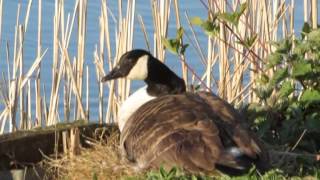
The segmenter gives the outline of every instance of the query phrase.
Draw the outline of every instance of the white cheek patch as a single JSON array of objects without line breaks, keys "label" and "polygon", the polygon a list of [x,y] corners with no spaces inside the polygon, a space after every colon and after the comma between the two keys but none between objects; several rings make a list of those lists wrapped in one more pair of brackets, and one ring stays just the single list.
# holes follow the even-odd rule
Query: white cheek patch
[{"label": "white cheek patch", "polygon": [[145,80],[147,78],[148,74],[148,60],[149,56],[148,55],[144,55],[139,58],[136,63],[130,71],[128,75],[127,76],[128,79],[135,80]]}]

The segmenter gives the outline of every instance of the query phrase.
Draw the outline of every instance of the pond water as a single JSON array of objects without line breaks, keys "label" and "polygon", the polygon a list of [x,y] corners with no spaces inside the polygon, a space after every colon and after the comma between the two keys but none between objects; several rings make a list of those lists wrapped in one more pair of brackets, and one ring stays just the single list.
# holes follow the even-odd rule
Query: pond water
[{"label": "pond water", "polygon": [[[89,67],[90,81],[90,119],[97,119],[98,109],[98,89],[95,68],[93,64],[93,54],[95,47],[99,42],[99,26],[98,17],[100,16],[101,0],[88,0],[87,32],[85,58],[85,65]],[[18,4],[21,3],[21,12],[19,21],[23,23],[25,16],[28,0],[4,0],[2,31],[0,49],[0,72],[6,73],[6,52],[5,47],[8,42],[10,53],[10,61],[12,61],[15,28]],[[42,5],[42,49],[49,49],[42,62],[42,71],[41,76],[43,85],[46,87],[46,95],[50,95],[51,83],[51,78],[53,30],[54,0],[43,0]],[[25,38],[24,61],[26,69],[30,67],[36,57],[38,12],[38,1],[34,0],[31,8],[29,22]],[[198,0],[185,0],[180,2],[180,7],[182,24],[185,28],[187,33],[191,36],[191,33],[188,27],[184,12],[187,11],[190,17],[197,16],[204,18],[207,16],[205,7]],[[136,16],[141,15],[145,23],[149,39],[152,40],[153,26],[150,1],[140,0],[136,0]],[[141,31],[137,18],[135,24],[134,48],[142,48],[146,49],[143,33]],[[189,47],[187,54],[187,58],[191,64],[197,71],[201,72],[204,67],[198,65],[200,59],[194,48]],[[303,1],[296,1],[298,5],[295,10],[296,32],[300,31],[303,21]],[[176,56],[167,53],[167,64],[180,75],[180,63]],[[168,29],[169,37],[173,37],[176,31],[174,9],[171,9],[171,22]],[[69,48],[70,57],[76,56],[76,49],[77,45],[75,36],[77,31],[73,29],[73,37],[71,40]],[[195,28],[204,52],[206,51],[207,38],[199,28]],[[118,11],[118,1],[114,0],[108,0],[108,6],[117,17]],[[72,14],[75,0],[65,0],[65,12]],[[113,25],[111,25],[111,34],[112,44],[114,44],[115,36],[115,30]],[[133,83],[133,90],[142,84],[141,83]],[[0,105],[0,111],[3,111],[3,105]],[[60,102],[61,111],[63,106],[62,101]],[[124,6],[127,1],[123,1]],[[48,102],[50,97],[46,97]]]}]

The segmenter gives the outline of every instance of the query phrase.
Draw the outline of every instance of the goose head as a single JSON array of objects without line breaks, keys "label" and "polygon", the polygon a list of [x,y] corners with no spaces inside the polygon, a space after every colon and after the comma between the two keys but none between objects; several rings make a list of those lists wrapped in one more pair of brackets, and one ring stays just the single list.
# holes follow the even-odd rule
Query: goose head
[{"label": "goose head", "polygon": [[103,82],[120,78],[126,78],[132,80],[143,80],[147,85],[147,90],[148,94],[154,96],[158,97],[163,95],[172,94],[178,94],[186,92],[186,88],[184,80],[179,77],[164,64],[161,61],[154,57],[147,51],[140,49],[135,49],[125,53],[121,56],[119,61],[115,67],[105,76],[100,80]]}]

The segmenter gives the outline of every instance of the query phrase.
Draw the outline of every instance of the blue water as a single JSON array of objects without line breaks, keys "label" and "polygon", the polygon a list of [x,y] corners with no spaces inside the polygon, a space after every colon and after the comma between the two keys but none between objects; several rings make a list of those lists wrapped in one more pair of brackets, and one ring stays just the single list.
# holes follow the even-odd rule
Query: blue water
[{"label": "blue water", "polygon": [[[88,0],[87,30],[85,60],[85,66],[89,66],[90,82],[90,119],[97,119],[98,111],[98,81],[97,83],[95,68],[93,64],[93,54],[95,46],[99,44],[99,26],[98,17],[100,16],[101,0]],[[18,3],[21,2],[21,12],[19,20],[22,25],[24,20],[28,2],[27,0],[8,0],[4,2],[2,33],[0,48],[0,72],[6,72],[6,54],[5,47],[7,42],[9,44],[10,54],[10,60],[12,63],[13,53],[14,35]],[[47,103],[48,104],[51,87],[51,76],[53,37],[53,28],[54,0],[43,0],[42,5],[42,50],[49,49],[42,62],[42,71],[41,75],[42,83],[46,87]],[[25,72],[30,66],[36,57],[38,9],[38,1],[34,0],[31,8],[29,22],[25,38],[24,58]],[[193,37],[188,27],[184,12],[187,11],[190,17],[197,16],[204,18],[207,16],[205,7],[198,1],[185,0],[180,2],[180,7],[182,26],[186,28],[186,33],[191,37]],[[136,16],[141,15],[144,21],[150,42],[151,48],[153,43],[153,24],[151,10],[150,1],[140,0],[136,0]],[[187,51],[187,61],[198,72],[202,72],[204,69],[200,62],[200,57],[191,45]],[[137,17],[135,23],[134,48],[141,48],[146,49],[147,47]],[[297,1],[298,5],[295,10],[295,27],[297,34],[301,28],[303,20],[303,6],[302,1]],[[180,63],[177,57],[167,52],[166,63],[178,73],[181,75],[180,67]],[[71,58],[76,56],[77,43],[75,38],[77,31],[75,27],[68,51]],[[198,28],[194,28],[197,34],[204,53],[206,56],[207,36]],[[174,37],[176,31],[174,10],[172,7],[169,28],[169,37]],[[109,0],[107,5],[117,18],[118,15],[118,1],[114,0]],[[72,16],[75,0],[65,0],[65,14],[70,13]],[[111,44],[115,46],[115,36],[114,22],[109,18],[110,26]],[[133,90],[142,84],[140,83],[133,83]],[[59,105],[63,109],[62,96]],[[125,11],[126,0],[123,3],[123,10]],[[3,105],[0,105],[0,112],[3,108]],[[34,99],[34,92],[32,92],[32,99]],[[63,117],[62,112],[59,117]],[[106,71],[109,67],[105,67]],[[187,39],[185,40],[188,44]]]}]

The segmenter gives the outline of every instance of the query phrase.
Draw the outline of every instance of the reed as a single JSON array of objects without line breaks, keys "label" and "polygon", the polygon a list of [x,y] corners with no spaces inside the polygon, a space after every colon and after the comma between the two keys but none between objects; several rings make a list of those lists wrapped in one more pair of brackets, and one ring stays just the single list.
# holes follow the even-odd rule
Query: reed
[{"label": "reed", "polygon": [[[5,49],[7,66],[1,82],[1,96],[4,108],[0,113],[0,134],[4,133],[6,128],[11,132],[20,129],[28,129],[38,126],[52,125],[60,121],[71,121],[79,119],[90,120],[90,98],[98,99],[98,122],[115,123],[117,118],[117,111],[122,102],[128,97],[131,91],[131,81],[123,79],[109,82],[104,86],[100,81],[101,77],[116,64],[123,53],[134,48],[135,26],[139,25],[138,31],[142,31],[145,41],[145,48],[149,50],[163,62],[166,58],[166,52],[162,39],[168,38],[168,28],[170,23],[175,23],[177,30],[186,22],[184,37],[181,42],[190,44],[188,51],[196,51],[199,60],[189,58],[185,55],[180,55],[176,62],[181,64],[182,73],[181,75],[189,87],[195,87],[199,85],[205,89],[209,89],[228,101],[237,105],[246,102],[258,101],[252,89],[257,86],[255,80],[264,73],[271,74],[277,69],[263,73],[266,57],[274,50],[270,42],[290,36],[294,39],[295,18],[294,9],[297,4],[304,6],[303,18],[305,22],[311,22],[314,28],[317,23],[317,1],[296,1],[292,0],[260,1],[237,0],[227,1],[223,0],[211,1],[198,0],[203,4],[203,10],[208,12],[208,19],[212,20],[216,12],[230,12],[237,11],[242,3],[247,3],[247,8],[240,18],[238,25],[219,20],[219,32],[216,37],[206,36],[207,44],[201,44],[200,38],[204,36],[204,32],[198,33],[198,28],[192,24],[188,11],[181,11],[181,2],[176,0],[170,1],[151,0],[150,4],[153,29],[149,35],[143,18],[136,10],[136,1],[127,1],[125,6],[123,1],[118,0],[118,12],[113,12],[107,0],[100,0],[99,35],[94,52],[86,52],[88,21],[87,17],[89,0],[75,0],[72,12],[65,12],[66,0],[55,0],[53,23],[52,56],[51,83],[50,87],[44,87],[44,83],[41,79],[42,69],[42,60],[47,57],[48,50],[43,45],[43,8],[43,0],[38,0],[37,19],[30,19],[30,12],[36,1],[29,0],[25,10],[21,9],[21,4],[18,2],[13,43],[13,52],[9,51],[9,41],[5,44],[0,44],[0,48]],[[36,52],[26,52],[25,44],[29,21],[37,21],[37,38],[35,42]],[[26,53],[35,53],[35,58],[30,67],[26,67],[24,57]],[[93,54],[92,58],[95,65],[95,70],[86,65],[86,54]],[[198,61],[203,67],[203,72],[197,72],[189,63],[194,61]],[[0,0],[0,39],[2,39],[2,28],[3,0]],[[99,88],[96,90],[90,89],[90,79],[94,75]],[[251,47],[244,46],[244,42],[251,37],[256,37]],[[76,48],[76,57],[71,57],[71,46]],[[76,44],[71,44],[71,37],[76,37]],[[97,97],[93,97],[90,93],[97,90]],[[58,112],[63,108],[63,115]],[[63,103],[63,107],[58,106]]]}]

